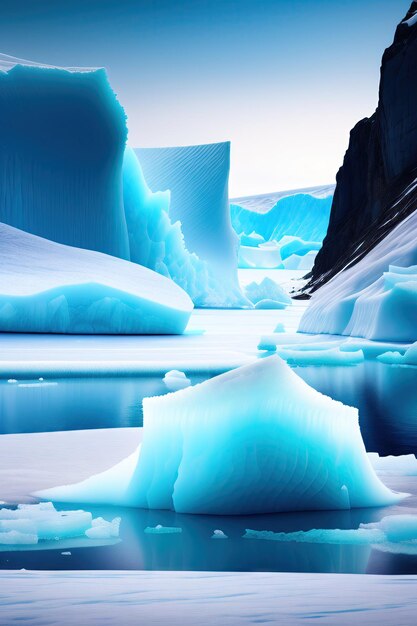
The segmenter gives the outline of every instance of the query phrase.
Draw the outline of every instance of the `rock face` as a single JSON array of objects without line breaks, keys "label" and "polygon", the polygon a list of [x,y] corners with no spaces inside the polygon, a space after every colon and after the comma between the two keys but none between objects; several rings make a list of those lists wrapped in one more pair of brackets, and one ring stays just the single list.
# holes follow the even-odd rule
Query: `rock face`
[{"label": "rock face", "polygon": [[417,1],[413,1],[405,19],[397,27],[393,43],[385,52],[382,59],[378,107],[373,115],[360,121],[351,131],[349,145],[342,166],[337,175],[337,182],[327,234],[310,275],[310,280],[304,289],[304,295],[313,292],[339,272],[355,264],[380,242],[392,229],[417,208]]}]

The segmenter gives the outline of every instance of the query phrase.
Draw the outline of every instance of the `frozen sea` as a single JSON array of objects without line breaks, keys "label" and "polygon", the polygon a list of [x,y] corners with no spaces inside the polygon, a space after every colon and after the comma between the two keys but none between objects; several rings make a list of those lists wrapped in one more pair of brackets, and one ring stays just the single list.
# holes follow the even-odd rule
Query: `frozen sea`
[{"label": "frozen sea", "polygon": [[[68,625],[88,614],[88,623],[102,623],[105,615],[133,624],[139,616],[149,624],[165,623],[168,615],[181,613],[181,623],[195,623],[195,615],[205,613],[199,623],[304,623],[353,624],[359,612],[362,624],[411,624],[415,603],[417,560],[415,556],[387,553],[370,546],[281,543],[242,538],[246,528],[289,532],[317,528],[357,528],[360,523],[377,521],[387,514],[417,511],[417,477],[393,475],[381,477],[393,489],[413,494],[404,503],[391,508],[348,511],[235,517],[181,515],[167,511],[149,511],[108,507],[89,507],[94,516],[121,517],[120,541],[112,545],[92,547],[41,545],[36,549],[4,550],[0,553],[0,568],[5,569],[0,593],[7,602],[0,625],[31,617],[33,624],[45,624],[56,618],[56,605],[64,607]],[[192,384],[267,355],[258,347],[261,337],[270,336],[278,324],[285,325],[278,341],[296,347],[300,341],[341,342],[347,338],[296,336],[296,329],[308,302],[296,301],[285,310],[194,310],[184,337],[130,336],[1,335],[0,340],[0,500],[7,503],[33,502],[32,491],[79,480],[115,464],[133,451],[141,437],[143,397],[167,393],[163,375],[174,368],[185,372]],[[294,366],[295,372],[317,389],[359,409],[361,429],[368,451],[397,455],[417,452],[417,367],[393,367],[368,358],[353,367],[321,365]],[[289,291],[299,286],[303,272],[240,270],[242,285],[269,275]],[[148,535],[143,529],[159,525],[182,528],[177,535]],[[214,530],[222,530],[229,539],[218,541],[211,539]],[[30,611],[18,602],[23,595],[30,600]],[[386,594],[395,594],[395,600],[387,601]],[[112,598],[107,597],[104,589],[112,589]],[[47,592],[54,585],[53,600]]]}]

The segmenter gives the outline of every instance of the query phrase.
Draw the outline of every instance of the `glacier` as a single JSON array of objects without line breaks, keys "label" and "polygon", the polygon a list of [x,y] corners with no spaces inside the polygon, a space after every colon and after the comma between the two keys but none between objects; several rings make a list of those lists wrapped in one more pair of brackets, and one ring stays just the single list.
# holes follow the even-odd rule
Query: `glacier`
[{"label": "glacier", "polygon": [[388,235],[356,264],[339,273],[314,293],[310,303],[300,322],[299,331],[311,333],[326,333],[357,336],[375,340],[401,342],[413,342],[417,340],[417,210],[394,228]]},{"label": "glacier", "polygon": [[284,308],[293,303],[290,297],[280,285],[269,277],[265,277],[259,284],[255,281],[249,284],[245,288],[245,296],[256,306],[265,301],[275,302],[278,305],[282,305],[274,308]]},{"label": "glacier", "polygon": [[[229,209],[228,186],[230,163],[230,142],[212,144],[159,148],[137,148],[135,151],[148,186],[153,192],[170,191],[170,201],[168,214],[175,227],[181,231],[185,248],[189,253],[194,254],[207,270],[208,277],[203,277],[203,282],[207,280],[211,290],[203,306],[247,306],[247,302],[240,291],[237,275],[238,238],[232,227]],[[194,292],[202,281],[201,272],[195,279]],[[173,250],[171,263],[175,263],[176,250]],[[187,290],[193,298],[193,293]],[[201,300],[196,303],[201,306]]]},{"label": "glacier", "polygon": [[256,198],[232,200],[230,206],[233,229],[239,234],[243,233],[248,235],[254,232],[261,236],[266,240],[280,240],[285,236],[291,236],[298,237],[306,241],[322,242],[326,234],[330,215],[333,188],[329,187],[325,192],[317,195],[312,191],[308,193],[292,193],[279,197],[276,203],[265,210],[256,210]]},{"label": "glacier", "polygon": [[191,299],[183,290],[170,280],[148,269],[127,261],[98,252],[67,246],[30,234],[4,224],[0,224],[0,330],[11,332],[133,334],[151,333],[156,334],[178,334],[183,332],[188,322],[193,306]]},{"label": "glacier", "polygon": [[[221,272],[214,268],[211,262],[200,258],[196,253],[188,251],[185,243],[182,224],[179,220],[172,222],[173,209],[175,205],[171,200],[175,197],[171,190],[152,192],[148,185],[136,152],[131,147],[126,147],[123,164],[123,189],[124,207],[130,247],[130,260],[153,270],[171,279],[188,293],[197,307],[228,307],[248,305],[239,288],[236,276],[237,261],[227,258]],[[197,180],[193,182],[194,194],[199,194],[201,181]],[[190,213],[194,207],[196,212],[204,209],[197,204],[190,204]],[[191,196],[190,203],[195,200]],[[184,197],[185,191],[179,200]]]},{"label": "glacier", "polygon": [[79,484],[58,487],[37,492],[35,496],[63,502],[97,502],[154,509],[171,509],[181,513],[233,515],[308,510],[342,509],[388,505],[399,501],[404,495],[392,492],[379,480],[367,456],[358,425],[358,412],[315,391],[303,381],[278,356],[271,356],[213,378],[192,387],[158,397],[145,398],[143,402],[144,419],[143,442],[136,454],[103,473],[93,476]]},{"label": "glacier", "polygon": [[0,116],[3,121],[0,131],[0,221],[15,227],[63,244],[99,251],[125,259],[129,259],[129,245],[123,205],[122,174],[123,156],[127,135],[126,116],[111,87],[105,69],[54,68],[4,56],[0,60]]}]

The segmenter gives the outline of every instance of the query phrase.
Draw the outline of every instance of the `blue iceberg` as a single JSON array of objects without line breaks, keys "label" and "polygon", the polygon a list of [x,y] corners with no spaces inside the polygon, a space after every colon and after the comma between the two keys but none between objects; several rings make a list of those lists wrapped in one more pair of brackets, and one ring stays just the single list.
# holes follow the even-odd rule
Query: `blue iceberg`
[{"label": "blue iceberg", "polygon": [[398,502],[403,496],[392,492],[379,480],[368,459],[359,429],[357,410],[330,399],[311,388],[278,357],[271,356],[196,385],[164,396],[144,399],[144,433],[142,447],[137,453],[103,474],[96,475],[79,484],[49,489],[35,495],[57,501],[98,502],[156,509],[171,509],[183,513],[233,515],[304,510],[347,509],[357,507],[382,506]]},{"label": "blue iceberg", "polygon": [[34,63],[4,58],[0,62],[0,115],[2,122],[0,133],[0,168],[1,174],[0,221],[15,227],[63,244],[99,251],[129,260],[129,245],[123,205],[122,180],[123,157],[127,133],[126,116],[111,87],[104,69],[65,69],[39,66]]},{"label": "blue iceberg", "polygon": [[170,201],[168,211],[169,219],[177,231],[177,236],[171,237],[176,247],[166,265],[170,275],[176,280],[175,273],[181,273],[181,260],[175,268],[176,249],[186,250],[191,268],[195,283],[189,289],[183,282],[179,282],[187,291],[197,305],[227,307],[248,305],[238,286],[237,271],[238,238],[231,225],[228,195],[228,183],[230,163],[230,142],[193,146],[158,148],[140,148],[135,150],[147,184],[153,192],[170,190]]}]

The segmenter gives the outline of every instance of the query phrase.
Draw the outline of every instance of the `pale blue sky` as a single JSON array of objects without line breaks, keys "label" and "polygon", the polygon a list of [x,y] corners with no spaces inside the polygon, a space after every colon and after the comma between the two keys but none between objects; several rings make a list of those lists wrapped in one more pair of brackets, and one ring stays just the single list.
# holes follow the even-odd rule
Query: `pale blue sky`
[{"label": "pale blue sky", "polygon": [[410,0],[89,0],[2,0],[0,26],[1,51],[16,56],[58,65],[106,66],[113,86],[128,115],[130,143],[135,146],[180,145],[232,140],[231,195],[251,194],[332,182],[347,146],[349,129],[361,118],[372,113],[376,106],[380,61],[384,48],[391,43],[396,25],[408,9]]}]

